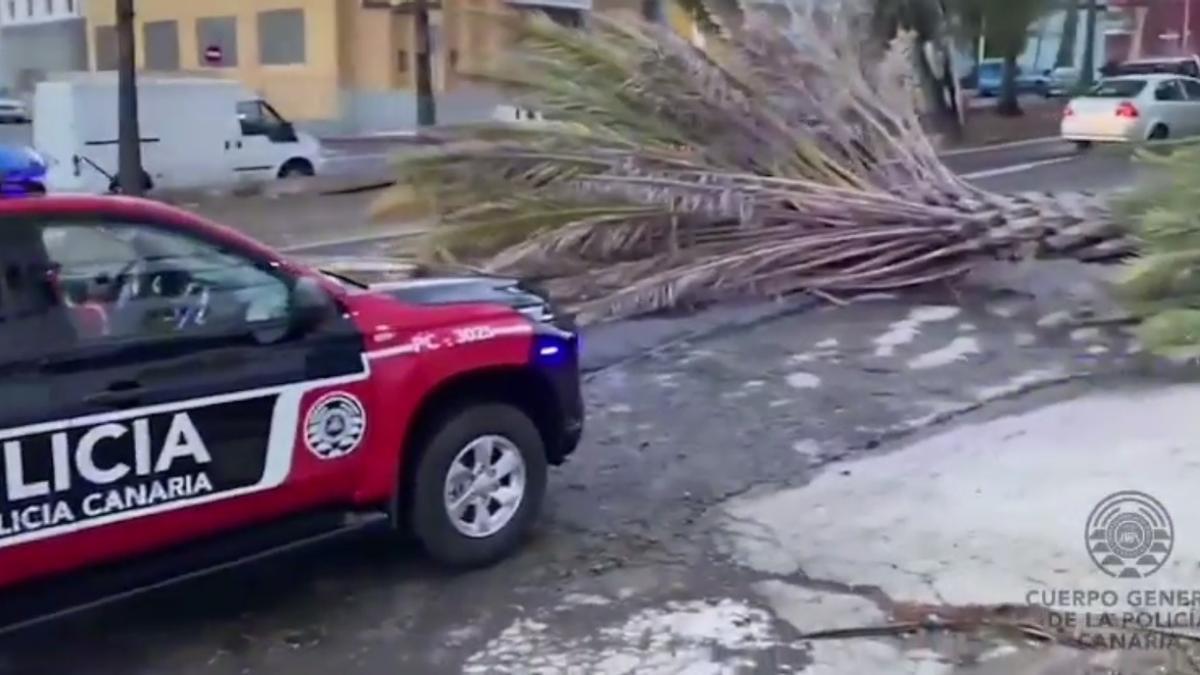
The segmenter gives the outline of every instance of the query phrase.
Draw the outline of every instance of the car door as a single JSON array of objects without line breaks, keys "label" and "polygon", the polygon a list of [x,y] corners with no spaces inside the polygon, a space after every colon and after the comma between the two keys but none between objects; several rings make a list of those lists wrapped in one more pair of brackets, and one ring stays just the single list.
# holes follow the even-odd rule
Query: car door
[{"label": "car door", "polygon": [[[0,542],[0,562],[6,545],[66,543],[78,564],[156,547],[346,499],[357,469],[353,451],[365,438],[365,414],[370,398],[361,336],[330,296],[328,310],[301,333],[290,327],[298,287],[313,288],[272,261],[176,223],[65,215],[21,222],[26,231],[32,227],[58,296],[47,315],[74,337],[66,346],[42,356],[30,374],[45,380],[29,397],[54,395],[54,404],[40,417],[9,412],[2,436],[19,448],[5,455],[9,507],[33,508],[43,515],[36,525]],[[332,409],[339,424],[331,429],[320,427]],[[17,360],[15,373],[34,365]],[[17,379],[5,385],[11,390],[25,380]]]},{"label": "car door", "polygon": [[1200,80],[1192,78],[1186,78],[1181,81],[1183,86],[1187,105],[1187,112],[1185,120],[1183,122],[1186,126],[1186,134],[1191,135],[1200,134]]},{"label": "car door", "polygon": [[1173,78],[1159,83],[1154,90],[1155,114],[1156,121],[1160,121],[1167,125],[1171,138],[1188,135],[1188,111],[1189,107],[1184,93],[1181,81]]}]

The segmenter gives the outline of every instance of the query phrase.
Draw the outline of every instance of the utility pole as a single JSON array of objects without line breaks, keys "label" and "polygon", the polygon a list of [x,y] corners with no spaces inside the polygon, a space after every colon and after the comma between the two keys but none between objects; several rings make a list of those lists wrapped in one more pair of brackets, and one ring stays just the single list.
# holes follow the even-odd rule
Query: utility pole
[{"label": "utility pole", "polygon": [[[416,58],[417,121],[419,128],[436,125],[436,105],[433,88],[432,68],[433,48],[430,32],[429,9],[428,0],[413,0],[415,35],[417,45]],[[470,20],[476,20],[473,16]]]},{"label": "utility pole", "polygon": [[115,0],[116,20],[116,36],[118,51],[118,117],[119,121],[118,138],[118,183],[122,194],[140,196],[144,187],[140,147],[141,143],[138,116],[138,96],[136,84],[136,72],[134,20],[134,0]]}]

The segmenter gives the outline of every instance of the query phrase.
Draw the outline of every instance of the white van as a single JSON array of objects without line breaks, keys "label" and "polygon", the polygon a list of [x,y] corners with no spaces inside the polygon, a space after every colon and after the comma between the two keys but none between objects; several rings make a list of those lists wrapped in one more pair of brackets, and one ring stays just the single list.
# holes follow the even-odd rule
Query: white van
[{"label": "white van", "polygon": [[[317,173],[321,169],[322,149],[316,137],[297,131],[264,100],[258,99],[235,81],[212,78],[142,75],[138,79],[139,119],[144,180],[148,189],[165,189],[225,187]],[[116,73],[71,73],[38,83],[34,97],[33,145],[48,161],[46,191],[100,193],[116,191],[118,159],[118,102]]]}]

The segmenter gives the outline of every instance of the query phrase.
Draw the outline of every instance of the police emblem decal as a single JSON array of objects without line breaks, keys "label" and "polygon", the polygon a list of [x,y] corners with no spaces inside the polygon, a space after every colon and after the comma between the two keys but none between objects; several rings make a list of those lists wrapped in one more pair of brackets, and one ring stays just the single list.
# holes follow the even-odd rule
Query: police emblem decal
[{"label": "police emblem decal", "polygon": [[356,397],[344,392],[335,392],[322,397],[310,408],[305,420],[304,427],[305,444],[311,452],[319,458],[325,460],[340,458],[350,454],[359,446],[365,436],[366,426],[366,415],[364,407]]},{"label": "police emblem decal", "polygon": [[1161,502],[1146,493],[1129,490],[1110,494],[1098,503],[1089,516],[1085,531],[1088,552],[1095,564],[1108,575],[1119,578],[1144,578],[1154,573],[1165,564],[1173,549],[1174,529],[1171,517]]}]

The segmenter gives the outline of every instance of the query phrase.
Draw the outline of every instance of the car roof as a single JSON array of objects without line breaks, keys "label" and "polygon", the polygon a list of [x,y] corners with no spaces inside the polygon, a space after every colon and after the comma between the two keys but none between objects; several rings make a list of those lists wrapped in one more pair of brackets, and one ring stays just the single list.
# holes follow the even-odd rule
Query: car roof
[{"label": "car roof", "polygon": [[1129,60],[1123,63],[1125,64],[1174,63],[1196,60],[1194,56],[1165,56],[1163,57],[1151,57]]},{"label": "car roof", "polygon": [[1178,73],[1147,73],[1145,74],[1132,74],[1115,76],[1102,78],[1102,81],[1141,81],[1154,82],[1166,80],[1183,79],[1197,79]]},{"label": "car roof", "polygon": [[231,246],[268,259],[279,261],[285,260],[274,250],[234,229],[208,220],[196,214],[168,204],[148,199],[120,196],[108,196],[58,194],[41,196],[29,196],[0,200],[0,227],[4,227],[3,220],[42,216],[50,217],[71,215],[128,219],[132,222],[147,221],[162,224],[175,229],[199,234],[222,241]]}]

